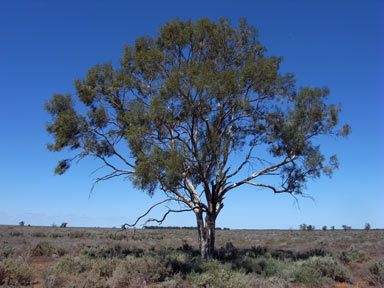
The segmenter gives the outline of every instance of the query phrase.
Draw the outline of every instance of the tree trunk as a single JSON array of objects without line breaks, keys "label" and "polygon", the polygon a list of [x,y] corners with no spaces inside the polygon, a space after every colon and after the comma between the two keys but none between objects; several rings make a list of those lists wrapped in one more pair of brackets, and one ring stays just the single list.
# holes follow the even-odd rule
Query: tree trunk
[{"label": "tree trunk", "polygon": [[201,255],[202,261],[207,262],[213,259],[214,254],[215,232],[215,225],[216,217],[210,214],[206,214],[205,219],[205,224],[204,221],[203,214],[201,213],[196,214],[198,231],[198,236],[199,244]]}]

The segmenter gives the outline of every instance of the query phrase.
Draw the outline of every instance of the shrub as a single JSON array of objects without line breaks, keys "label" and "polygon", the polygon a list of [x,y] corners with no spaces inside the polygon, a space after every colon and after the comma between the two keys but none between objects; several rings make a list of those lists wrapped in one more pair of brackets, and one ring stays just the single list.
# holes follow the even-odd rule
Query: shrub
[{"label": "shrub", "polygon": [[20,221],[19,224],[19,226],[23,226],[21,227],[25,226],[25,222],[24,221]]},{"label": "shrub", "polygon": [[56,266],[56,270],[59,272],[64,273],[62,272],[68,273],[74,275],[83,273],[87,271],[91,271],[95,262],[91,259],[85,256],[73,256],[67,255],[60,259]]},{"label": "shrub", "polygon": [[39,238],[43,237],[47,237],[48,236],[44,233],[40,231],[37,231],[30,234],[32,235],[30,236]]},{"label": "shrub", "polygon": [[187,278],[193,287],[213,287],[211,288],[220,287],[227,287],[231,288],[240,287],[249,287],[246,283],[246,276],[244,273],[232,270],[230,264],[222,264],[217,261],[212,261],[214,262],[206,263],[201,265],[202,273],[192,273],[187,276]]},{"label": "shrub", "polygon": [[55,239],[60,237],[64,237],[64,235],[60,233],[50,233],[49,236],[50,237]]},{"label": "shrub", "polygon": [[53,274],[49,275],[43,279],[43,284],[42,282],[43,288],[58,288],[63,287],[63,283],[64,284],[66,279],[65,276],[58,274]]},{"label": "shrub", "polygon": [[329,256],[322,257],[314,256],[304,261],[300,261],[297,265],[297,268],[294,274],[295,281],[299,282],[306,283],[320,284],[328,281],[331,279],[340,282],[350,282],[350,275],[346,267],[333,258]]},{"label": "shrub", "polygon": [[0,261],[13,255],[14,253],[14,248],[11,246],[7,244],[2,244],[0,247]]},{"label": "shrub", "polygon": [[369,257],[364,251],[352,248],[351,249],[343,251],[341,253],[339,257],[339,259],[343,262],[348,264],[351,263],[361,263],[365,262],[369,260]]},{"label": "shrub", "polygon": [[119,244],[115,245],[99,244],[97,245],[92,245],[86,246],[81,250],[81,254],[89,256],[95,258],[112,258],[116,257],[120,258],[124,258],[129,255],[133,255],[137,257],[139,257],[143,255],[144,254],[144,250],[137,248],[123,247]]},{"label": "shrub", "polygon": [[378,286],[384,284],[384,259],[381,259],[381,260],[370,263],[368,266],[366,274],[366,280],[372,285]]},{"label": "shrub", "polygon": [[36,244],[36,246],[31,249],[31,255],[34,256],[50,256],[56,252],[56,249],[50,243],[46,241],[43,241]]},{"label": "shrub", "polygon": [[19,231],[13,231],[9,233],[9,235],[15,237],[19,237],[24,236],[24,233],[23,233]]},{"label": "shrub", "polygon": [[20,260],[10,259],[5,259],[0,262],[0,285],[6,284],[11,286],[26,285],[30,284],[32,277],[32,271],[26,263]]},{"label": "shrub", "polygon": [[114,259],[107,259],[109,260],[101,259],[97,259],[99,260],[95,261],[92,267],[91,273],[96,276],[100,278],[108,278],[112,277],[113,273],[116,268],[120,264],[122,260]]},{"label": "shrub", "polygon": [[319,248],[314,248],[306,251],[297,253],[296,258],[292,260],[294,260],[299,259],[304,260],[314,256],[318,256],[323,257],[327,254],[323,249]]},{"label": "shrub", "polygon": [[171,275],[170,269],[166,267],[157,259],[153,257],[149,256],[145,256],[141,258],[136,258],[129,255],[127,258],[119,263],[113,273],[112,277],[108,281],[108,285],[113,288],[126,287],[145,287],[147,283],[152,283],[156,282],[163,281]]},{"label": "shrub", "polygon": [[165,267],[167,267],[172,275],[179,274],[184,276],[189,273],[194,272],[201,272],[200,263],[201,265],[201,260],[200,255],[194,253],[195,250],[189,251],[175,250],[177,251],[169,251],[165,253],[160,257],[160,261],[164,263]]},{"label": "shrub", "polygon": [[92,234],[88,232],[78,231],[72,231],[68,233],[67,236],[72,239],[83,238],[92,238]]},{"label": "shrub", "polygon": [[264,255],[268,252],[268,248],[260,246],[252,246],[250,250],[249,255],[253,257],[263,256]]},{"label": "shrub", "polygon": [[146,286],[146,282],[144,276],[139,274],[140,275],[134,275],[134,271],[128,271],[123,265],[117,267],[112,276],[108,281],[108,285],[112,288],[116,288],[135,287],[144,287]]}]

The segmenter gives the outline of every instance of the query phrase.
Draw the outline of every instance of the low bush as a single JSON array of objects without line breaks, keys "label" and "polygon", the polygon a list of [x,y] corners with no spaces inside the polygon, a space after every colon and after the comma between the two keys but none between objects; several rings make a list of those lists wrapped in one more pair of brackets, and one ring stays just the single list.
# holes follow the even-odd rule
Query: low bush
[{"label": "low bush", "polygon": [[126,259],[119,262],[116,268],[113,272],[112,277],[108,281],[108,285],[113,288],[128,287],[144,287],[147,283],[151,283],[164,281],[167,277],[171,276],[171,272],[169,268],[165,267],[159,260],[153,257],[149,256],[145,256],[138,258],[129,255]]},{"label": "low bush", "polygon": [[193,287],[209,287],[213,288],[218,287],[226,287],[230,288],[245,287],[252,287],[246,284],[247,279],[245,274],[241,272],[237,271],[233,271],[230,264],[223,264],[217,261],[212,261],[214,262],[206,263],[201,265],[202,273],[198,273],[194,272],[187,275],[187,280],[191,283]]},{"label": "low bush", "polygon": [[34,256],[50,256],[55,252],[55,248],[48,242],[46,241],[42,241],[35,245],[31,250],[31,255]]},{"label": "low bush", "polygon": [[14,253],[14,249],[11,245],[7,244],[3,243],[5,244],[0,245],[0,261],[13,255]]},{"label": "low bush", "polygon": [[93,260],[86,256],[78,256],[66,255],[60,259],[56,265],[56,270],[61,273],[65,272],[66,273],[74,275],[83,273],[92,270],[94,264]]},{"label": "low bush", "polygon": [[340,282],[350,282],[350,275],[348,269],[339,262],[333,258],[329,256],[322,257],[314,256],[306,260],[297,262],[296,267],[293,272],[293,275],[296,282],[306,283],[313,284],[323,284],[332,280]]},{"label": "low bush", "polygon": [[87,238],[91,239],[93,238],[91,233],[82,231],[72,231],[68,233],[67,232],[67,236],[72,239],[79,238]]},{"label": "low bush", "polygon": [[39,238],[48,237],[48,235],[43,232],[39,231],[35,231],[37,232],[32,232],[31,235],[33,237]]},{"label": "low bush", "polygon": [[66,280],[66,278],[64,275],[58,274],[54,273],[56,274],[51,274],[45,277],[43,280],[42,284],[43,288],[58,288],[62,287]]},{"label": "low bush", "polygon": [[31,256],[37,256],[35,257],[44,256],[51,256],[54,254],[60,256],[62,256],[66,254],[66,250],[64,248],[58,247],[54,247],[53,245],[46,241],[42,241],[35,245],[30,251]]},{"label": "low bush", "polygon": [[384,259],[380,259],[382,260],[372,262],[368,265],[366,273],[366,279],[370,284],[375,286],[379,286],[384,284]]},{"label": "low bush", "polygon": [[90,245],[86,246],[81,249],[81,254],[86,255],[90,257],[97,258],[102,258],[109,259],[117,257],[118,258],[124,258],[129,255],[134,255],[132,256],[138,257],[142,256],[144,253],[144,249],[125,247],[117,244],[115,245],[100,244],[98,245]]},{"label": "low bush", "polygon": [[23,233],[19,231],[13,231],[8,234],[11,236],[16,237],[20,237],[24,236],[24,233]]},{"label": "low bush", "polygon": [[49,236],[51,238],[55,238],[53,239],[60,238],[61,238],[65,236],[66,235],[59,233],[57,233],[53,232],[55,233],[50,233]]},{"label": "low bush", "polygon": [[351,249],[343,251],[340,253],[339,258],[343,263],[348,263],[346,264],[353,263],[363,263],[369,260],[370,258],[367,254],[367,253],[361,250],[360,250],[352,248]]},{"label": "low bush", "polygon": [[242,271],[246,273],[255,273],[264,277],[271,277],[276,275],[280,273],[285,269],[288,264],[289,266],[291,262],[287,262],[287,260],[280,260],[265,256],[254,258],[246,256],[245,257],[239,258],[235,261],[232,262],[231,266],[233,270]]},{"label": "low bush", "polygon": [[0,285],[18,286],[23,285],[27,285],[31,283],[32,279],[32,271],[28,264],[20,260],[12,259],[8,258],[0,261]]}]

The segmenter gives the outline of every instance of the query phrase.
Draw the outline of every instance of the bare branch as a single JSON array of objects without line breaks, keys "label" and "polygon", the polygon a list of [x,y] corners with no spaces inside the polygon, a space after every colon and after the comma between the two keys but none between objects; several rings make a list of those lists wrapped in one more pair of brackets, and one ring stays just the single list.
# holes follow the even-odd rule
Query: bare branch
[{"label": "bare branch", "polygon": [[246,182],[248,182],[255,178],[260,176],[277,170],[281,167],[295,160],[297,156],[293,155],[295,156],[288,157],[286,158],[281,162],[277,164],[261,170],[258,172],[254,173],[250,176],[245,179],[238,182],[234,183],[227,187],[221,192],[219,196],[222,197],[230,190],[231,190],[244,184],[250,184]]},{"label": "bare branch", "polygon": [[[195,209],[193,208],[189,208],[191,209],[186,209],[176,210],[170,209],[165,213],[161,219],[157,219],[153,218],[148,219],[143,225],[144,227],[147,223],[151,222],[155,222],[159,223],[159,225],[163,223],[163,222],[170,213],[179,213],[192,211]],[[197,208],[199,207],[194,207]]]},{"label": "bare branch", "polygon": [[249,161],[249,160],[251,157],[252,152],[254,148],[254,146],[252,146],[249,150],[247,155],[246,158],[236,170],[237,171],[235,171],[226,177],[228,179],[238,174],[241,170]]},{"label": "bare branch", "polygon": [[168,198],[164,200],[156,203],[149,208],[143,215],[139,216],[133,224],[128,224],[126,223],[122,225],[123,229],[126,229],[126,227],[135,227],[138,222],[147,215],[151,212],[151,210],[160,205],[166,202],[168,202],[175,199],[172,199]]},{"label": "bare branch", "polygon": [[245,181],[245,184],[253,185],[254,186],[266,188],[270,189],[275,193],[283,193],[285,192],[290,193],[290,191],[286,189],[280,190],[276,189],[274,186],[265,184],[256,183],[249,181]]}]

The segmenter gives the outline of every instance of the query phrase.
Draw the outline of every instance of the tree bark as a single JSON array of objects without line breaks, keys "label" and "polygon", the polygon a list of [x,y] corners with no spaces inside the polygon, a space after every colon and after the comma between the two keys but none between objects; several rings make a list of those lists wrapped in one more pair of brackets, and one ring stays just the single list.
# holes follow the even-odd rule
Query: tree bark
[{"label": "tree bark", "polygon": [[216,218],[214,215],[206,213],[205,218],[205,223],[204,218],[202,213],[197,213],[196,215],[198,232],[199,248],[200,246],[201,257],[204,262],[208,262],[212,260],[214,255],[215,233],[215,224]]}]

